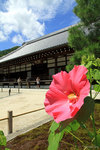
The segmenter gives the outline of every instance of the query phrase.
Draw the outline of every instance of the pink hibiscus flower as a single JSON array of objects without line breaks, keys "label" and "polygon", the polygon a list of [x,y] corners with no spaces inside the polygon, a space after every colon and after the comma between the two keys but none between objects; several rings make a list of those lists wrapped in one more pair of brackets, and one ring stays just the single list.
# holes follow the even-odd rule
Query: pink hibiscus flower
[{"label": "pink hibiscus flower", "polygon": [[46,94],[45,102],[44,103],[46,112],[53,117],[56,122],[58,123],[67,119],[70,119],[74,117],[84,103],[84,99],[87,95],[88,96],[90,89],[90,84],[86,76],[86,74],[88,70],[83,66],[74,66],[74,68],[68,73],[64,71],[60,71],[62,72],[55,74],[57,75],[53,75],[53,80],[47,93]]}]

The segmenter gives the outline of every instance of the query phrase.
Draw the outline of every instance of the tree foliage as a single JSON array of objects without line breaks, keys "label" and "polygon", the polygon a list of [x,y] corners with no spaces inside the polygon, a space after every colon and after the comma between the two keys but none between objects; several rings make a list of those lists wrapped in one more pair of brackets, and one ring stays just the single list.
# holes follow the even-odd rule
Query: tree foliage
[{"label": "tree foliage", "polygon": [[90,27],[90,24],[97,22],[99,19],[100,21],[100,0],[76,0],[77,4],[78,4],[74,9],[74,13],[80,18],[83,23],[87,26],[89,25]]},{"label": "tree foliage", "polygon": [[68,72],[71,68],[72,70],[73,65],[79,65],[81,63],[81,59],[83,55],[85,55],[87,56],[91,54],[94,54],[96,58],[100,57],[100,12],[99,14],[100,8],[100,0],[76,0],[77,4],[73,11],[80,19],[80,23],[75,26],[71,28],[70,28],[69,32],[69,36],[68,41],[70,47],[73,48],[74,48],[75,52],[73,56],[71,57],[70,62],[71,65],[67,66],[67,68]]},{"label": "tree foliage", "polygon": [[15,49],[19,48],[19,46],[14,46],[16,47],[12,47],[12,48],[0,51],[0,57],[1,57],[11,52],[12,51],[17,50]]}]

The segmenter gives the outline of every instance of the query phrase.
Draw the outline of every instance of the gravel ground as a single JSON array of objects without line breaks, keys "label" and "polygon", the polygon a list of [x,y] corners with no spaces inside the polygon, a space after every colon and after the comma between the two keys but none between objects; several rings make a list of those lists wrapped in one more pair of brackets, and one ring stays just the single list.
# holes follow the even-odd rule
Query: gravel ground
[{"label": "gravel ground", "polygon": [[[9,89],[5,88],[4,90],[3,88],[3,93],[0,89],[0,119],[9,117],[8,116],[8,111],[13,111],[13,116],[27,112],[35,110],[42,108],[44,108],[44,104],[45,94],[47,91],[47,89],[20,89],[20,93],[19,94],[17,89],[11,89],[11,93],[9,97]],[[32,125],[37,122],[42,120],[48,118],[48,116],[45,111],[44,109],[39,111],[31,113],[21,116],[13,118],[13,132],[17,132],[22,129],[26,128],[31,125]],[[4,121],[0,121],[0,130],[3,130],[6,136],[8,133],[8,120],[2,120]]]}]

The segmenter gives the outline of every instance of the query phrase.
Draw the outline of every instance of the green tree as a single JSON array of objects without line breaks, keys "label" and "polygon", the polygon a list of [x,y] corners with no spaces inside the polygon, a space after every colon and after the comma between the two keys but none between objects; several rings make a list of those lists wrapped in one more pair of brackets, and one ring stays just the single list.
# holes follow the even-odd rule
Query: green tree
[{"label": "green tree", "polygon": [[81,63],[81,59],[83,55],[87,55],[94,54],[96,58],[100,57],[100,11],[100,0],[76,0],[77,5],[75,6],[74,10],[73,10],[76,15],[80,18],[80,23],[75,26],[71,28],[70,28],[69,32],[69,36],[68,41],[70,47],[73,48],[74,48],[75,52],[73,56],[70,59],[70,65],[67,66],[67,68],[68,72],[71,68],[72,70],[73,65],[79,65]]},{"label": "green tree", "polygon": [[0,57],[1,57],[11,52],[12,51],[17,50],[15,49],[19,48],[19,46],[14,46],[16,47],[12,47],[12,48],[0,51]]}]

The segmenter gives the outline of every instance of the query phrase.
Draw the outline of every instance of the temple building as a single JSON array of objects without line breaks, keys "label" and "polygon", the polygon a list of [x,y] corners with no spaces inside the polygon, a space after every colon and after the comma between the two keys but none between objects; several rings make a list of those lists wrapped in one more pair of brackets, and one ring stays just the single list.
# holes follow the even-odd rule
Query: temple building
[{"label": "temple building", "polygon": [[33,40],[23,43],[23,45],[14,51],[0,58],[0,80],[3,81],[8,80],[6,81],[17,80],[19,76],[20,77],[24,80],[28,77],[32,79],[33,80],[35,80],[37,76],[39,76],[41,80],[50,80],[52,79],[52,75],[56,73],[62,71],[60,70],[65,70],[66,65],[69,63],[69,59],[72,54],[73,54],[74,50],[69,47],[68,44],[68,29],[71,27],[67,27],[65,28],[60,30]]}]

